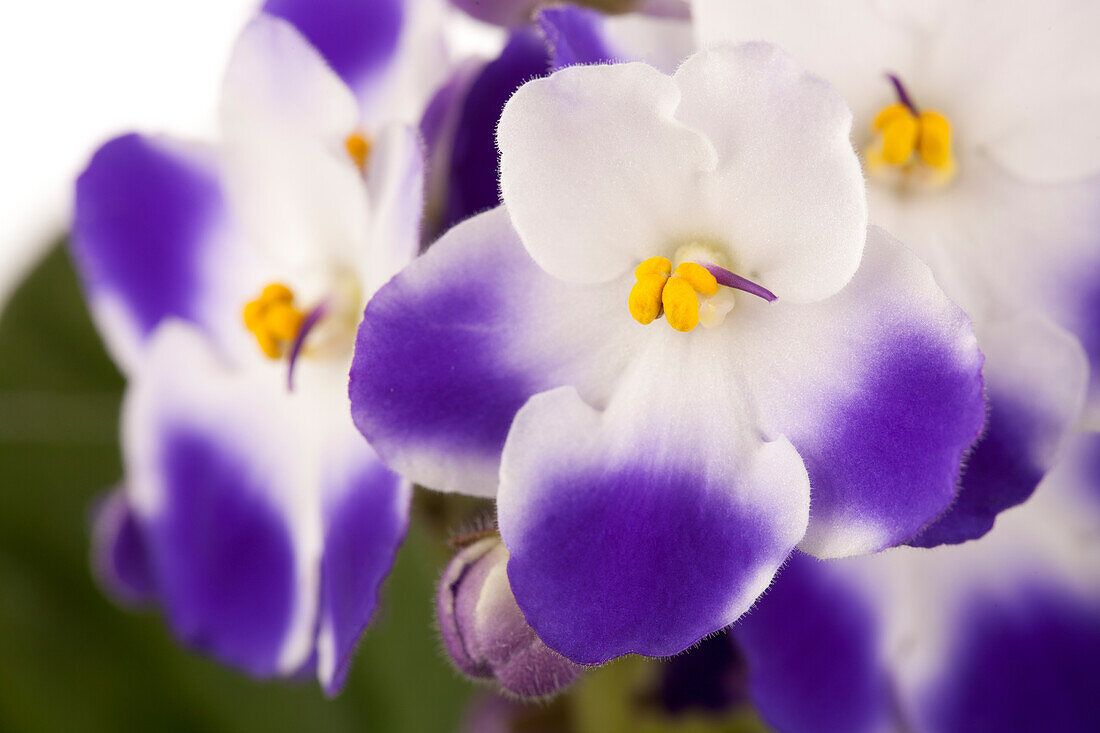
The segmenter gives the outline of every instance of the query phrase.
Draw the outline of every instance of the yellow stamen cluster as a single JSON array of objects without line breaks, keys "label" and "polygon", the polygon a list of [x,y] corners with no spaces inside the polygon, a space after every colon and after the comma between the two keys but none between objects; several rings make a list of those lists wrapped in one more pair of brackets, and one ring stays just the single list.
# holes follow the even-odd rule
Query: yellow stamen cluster
[{"label": "yellow stamen cluster", "polygon": [[633,318],[643,324],[648,324],[663,314],[672,328],[682,332],[689,332],[699,324],[700,316],[699,296],[711,297],[717,294],[719,286],[715,277],[704,267],[694,262],[683,262],[673,271],[671,261],[664,257],[652,257],[639,264],[635,270],[636,282],[629,293],[628,308]]},{"label": "yellow stamen cluster", "polygon": [[904,104],[896,103],[881,110],[873,121],[873,128],[880,134],[882,143],[880,154],[883,162],[896,166],[907,165],[915,151],[923,161],[934,168],[945,170],[954,167],[950,143],[950,124],[944,116],[936,112],[926,111],[917,116]]},{"label": "yellow stamen cluster", "polygon": [[345,145],[347,152],[361,172],[365,172],[366,166],[371,150],[371,144],[368,139],[358,133],[353,133],[346,138]]},{"label": "yellow stamen cluster", "polygon": [[255,336],[262,351],[271,359],[277,359],[282,356],[285,345],[297,336],[304,317],[293,305],[294,296],[291,290],[284,285],[276,283],[265,287],[260,297],[246,304],[243,311],[243,319],[246,326]]}]

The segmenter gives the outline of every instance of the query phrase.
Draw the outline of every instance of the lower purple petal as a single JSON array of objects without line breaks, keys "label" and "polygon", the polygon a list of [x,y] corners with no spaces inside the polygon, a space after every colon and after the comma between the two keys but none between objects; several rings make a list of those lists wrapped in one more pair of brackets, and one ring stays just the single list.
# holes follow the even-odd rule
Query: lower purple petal
[{"label": "lower purple petal", "polygon": [[1096,661],[1100,656],[1100,606],[1040,580],[1021,587],[1011,599],[977,594],[963,612],[942,672],[912,706],[917,729],[945,733],[980,731],[1058,731],[1062,733],[1083,733],[1100,729],[1100,697],[1096,693]]},{"label": "lower purple petal", "polygon": [[756,607],[731,628],[731,634],[740,645],[748,662],[751,698],[766,721],[779,730],[795,733],[827,730],[842,733],[882,730],[890,719],[892,707],[890,682],[878,658],[879,627],[870,605],[829,570],[830,564],[796,552]]},{"label": "lower purple petal", "polygon": [[222,660],[260,676],[276,673],[280,652],[291,621],[295,591],[294,550],[287,525],[278,511],[268,503],[245,462],[207,435],[188,429],[179,429],[163,435],[162,465],[165,487],[165,505],[147,523],[147,535],[154,570],[172,627],[181,638]]},{"label": "lower purple petal", "polygon": [[339,497],[326,508],[325,541],[321,572],[321,639],[331,634],[332,671],[321,669],[326,694],[336,694],[345,682],[354,648],[372,616],[378,601],[381,584],[392,566],[397,548],[404,536],[408,520],[409,485],[371,456],[347,482]]}]

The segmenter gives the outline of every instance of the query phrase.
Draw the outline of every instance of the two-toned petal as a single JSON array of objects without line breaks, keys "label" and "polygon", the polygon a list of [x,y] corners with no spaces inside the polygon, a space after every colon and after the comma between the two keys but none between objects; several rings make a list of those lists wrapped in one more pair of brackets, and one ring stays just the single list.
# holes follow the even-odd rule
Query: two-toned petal
[{"label": "two-toned petal", "polygon": [[71,250],[98,325],[116,361],[126,369],[134,367],[150,334],[166,317],[184,319],[203,326],[209,324],[213,297],[212,253],[227,246],[228,225],[225,202],[214,157],[207,149],[131,134],[114,139],[99,149],[77,181]]},{"label": "two-toned petal", "polygon": [[593,665],[630,652],[659,657],[675,654],[735,620],[755,601],[806,529],[810,490],[802,461],[786,438],[763,442],[756,435],[735,381],[713,350],[725,341],[699,338],[686,350],[670,342],[684,336],[669,329],[655,333],[619,384],[606,410],[596,411],[568,387],[534,396],[517,415],[503,454],[498,510],[500,533],[510,552],[509,578],[518,604],[543,641],[574,661]]},{"label": "two-toned petal", "polygon": [[924,547],[976,539],[990,530],[998,513],[1027,499],[1060,455],[1063,438],[1075,425],[1084,401],[1089,371],[1086,356],[1075,338],[1039,316],[1026,315],[985,324],[978,335],[985,362],[983,373],[986,385],[988,412],[985,430],[965,460],[959,494],[948,510],[909,543]]},{"label": "two-toned petal", "polygon": [[414,481],[433,488],[485,495],[495,494],[501,450],[515,414],[532,394],[565,384],[573,384],[594,404],[604,404],[616,379],[633,352],[638,335],[620,296],[630,289],[625,280],[605,287],[569,286],[547,275],[528,256],[511,225],[506,211],[501,207],[460,224],[381,289],[368,304],[358,335],[349,388],[355,424],[387,464]]},{"label": "two-toned petal", "polygon": [[327,446],[322,474],[324,545],[321,564],[319,625],[317,640],[318,677],[327,694],[336,694],[344,684],[356,645],[372,617],[378,602],[380,586],[393,564],[397,548],[405,536],[412,486],[384,466],[348,422],[340,437]]},{"label": "two-toned petal", "polygon": [[909,539],[950,505],[955,497],[962,459],[979,435],[985,421],[981,354],[967,318],[940,290],[927,267],[888,234],[872,226],[861,267],[849,285],[834,297],[812,305],[750,303],[742,317],[756,321],[756,327],[744,326],[735,358],[745,361],[765,435],[787,435],[805,461],[813,490],[809,531],[799,548],[822,558],[877,551]]},{"label": "two-toned petal", "polygon": [[159,597],[174,631],[184,640],[225,662],[259,675],[289,674],[305,664],[312,650],[317,615],[321,527],[315,481],[309,474],[315,458],[301,440],[298,426],[309,421],[279,396],[283,381],[278,369],[249,380],[220,363],[200,334],[174,322],[159,328],[146,365],[132,384],[124,405],[123,425],[129,502],[142,525]]}]

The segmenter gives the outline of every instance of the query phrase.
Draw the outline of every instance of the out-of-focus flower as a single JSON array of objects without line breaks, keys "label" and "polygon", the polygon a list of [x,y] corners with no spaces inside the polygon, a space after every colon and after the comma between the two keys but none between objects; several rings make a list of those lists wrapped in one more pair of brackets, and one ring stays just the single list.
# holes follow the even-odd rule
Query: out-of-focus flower
[{"label": "out-of-focus flower", "polygon": [[[103,337],[130,379],[123,415],[124,490],[105,504],[97,534],[102,575],[127,598],[149,598],[164,606],[173,629],[182,639],[256,675],[291,675],[314,669],[330,694],[342,686],[355,644],[374,611],[378,590],[406,528],[410,486],[381,463],[355,430],[348,414],[346,384],[356,326],[367,297],[418,252],[423,180],[420,145],[412,127],[362,116],[366,107],[292,24],[263,13],[244,30],[234,49],[222,92],[222,139],[216,148],[134,135],[112,139],[97,152],[77,184],[72,250]],[[312,5],[298,18],[293,2],[268,3],[322,41],[330,9],[344,22],[354,3]],[[356,74],[383,86],[398,60],[377,53],[358,66],[334,62],[346,79]],[[350,47],[370,24],[348,24],[334,37]],[[379,38],[368,34],[357,39],[369,45]],[[348,58],[329,45],[334,60]]]},{"label": "out-of-focus flower", "polygon": [[478,493],[498,485],[499,530],[511,554],[507,572],[519,606],[544,643],[578,663],[598,663],[627,652],[673,655],[737,618],[751,605],[795,545],[824,558],[870,552],[905,541],[953,501],[961,457],[984,423],[979,354],[966,317],[937,288],[928,269],[880,229],[867,230],[862,175],[849,142],[850,113],[836,91],[769,45],[751,44],[694,55],[671,78],[644,64],[573,66],[523,86],[507,104],[499,129],[503,206],[458,225],[371,299],[359,332],[350,388],[356,424],[390,467],[431,488]]},{"label": "out-of-focus flower", "polygon": [[506,572],[508,552],[495,534],[465,547],[454,557],[441,578],[437,594],[437,616],[446,651],[458,669],[470,677],[495,681],[503,690],[525,697],[540,697],[556,692],[573,681],[583,668],[547,647],[527,624],[512,594]]},{"label": "out-of-focus flower", "polygon": [[1090,29],[1100,24],[1100,4],[1070,0],[1052,2],[966,3],[781,0],[694,0],[695,27],[701,44],[761,39],[778,43],[811,70],[837,85],[854,111],[853,141],[862,153],[867,176],[870,220],[900,237],[929,264],[943,288],[972,317],[983,353],[990,415],[985,435],[969,458],[958,502],[913,541],[922,546],[962,542],[988,532],[999,512],[1026,500],[1056,459],[1063,439],[1079,417],[1087,388],[1089,364],[1079,342],[1049,319],[1079,334],[1092,358],[1100,357],[1100,245],[1100,141],[1090,120],[1100,111],[1100,85],[1095,76],[1100,50]]},{"label": "out-of-focus flower", "polygon": [[1066,460],[1059,463],[1028,502],[1005,513],[991,532],[977,541],[937,549],[897,548],[875,556],[823,562],[797,555],[756,607],[730,630],[746,656],[751,696],[764,718],[783,733],[826,730],[848,733],[897,730],[943,733],[996,730],[1094,731],[1100,723],[1100,703],[1095,690],[1095,670],[1100,644],[1100,434],[1079,436]]}]

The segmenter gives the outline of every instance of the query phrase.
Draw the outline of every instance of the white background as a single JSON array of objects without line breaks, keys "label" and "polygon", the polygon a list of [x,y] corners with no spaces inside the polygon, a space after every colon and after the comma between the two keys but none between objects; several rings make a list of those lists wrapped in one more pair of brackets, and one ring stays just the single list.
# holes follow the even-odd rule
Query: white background
[{"label": "white background", "polygon": [[0,308],[6,300],[12,286],[43,249],[67,227],[73,179],[99,144],[123,131],[166,132],[187,137],[211,136],[220,78],[232,41],[260,0],[5,0],[0,6]]}]

